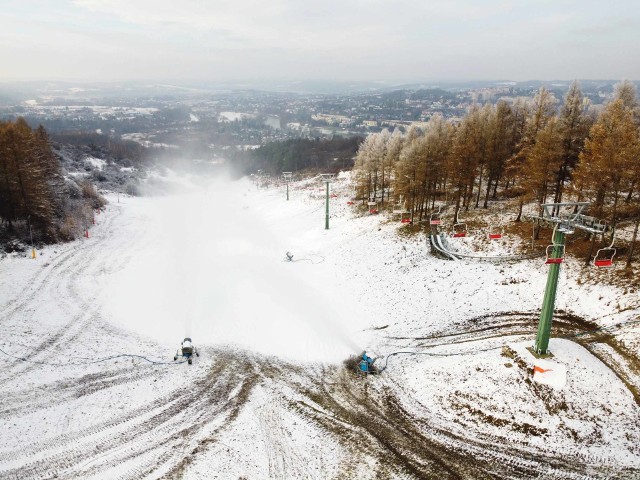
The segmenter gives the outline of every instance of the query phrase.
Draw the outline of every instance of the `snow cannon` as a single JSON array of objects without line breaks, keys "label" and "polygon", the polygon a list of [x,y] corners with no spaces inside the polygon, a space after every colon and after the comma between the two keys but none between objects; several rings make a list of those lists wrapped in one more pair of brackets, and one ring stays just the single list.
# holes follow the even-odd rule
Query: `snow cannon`
[{"label": "snow cannon", "polygon": [[364,350],[360,355],[360,360],[358,364],[358,372],[365,375],[370,374],[377,374],[383,372],[384,368],[380,369],[374,365],[377,358],[371,357]]},{"label": "snow cannon", "polygon": [[191,338],[187,337],[182,341],[180,349],[178,349],[174,357],[174,362],[180,357],[187,359],[188,364],[192,364],[194,354],[199,357],[199,353],[196,348],[193,344]]}]

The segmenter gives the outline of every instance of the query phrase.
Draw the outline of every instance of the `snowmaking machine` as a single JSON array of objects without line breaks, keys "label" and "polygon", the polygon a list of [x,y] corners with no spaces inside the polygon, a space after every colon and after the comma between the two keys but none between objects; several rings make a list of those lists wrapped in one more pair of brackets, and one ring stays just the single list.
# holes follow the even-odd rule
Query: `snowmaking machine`
[{"label": "snowmaking machine", "polygon": [[382,373],[385,367],[379,368],[374,364],[378,357],[373,358],[368,355],[366,351],[363,351],[359,357],[358,368],[358,372],[365,375],[372,374],[377,374]]},{"label": "snowmaking machine", "polygon": [[191,338],[187,337],[182,341],[180,349],[178,349],[174,357],[174,362],[179,358],[177,357],[182,357],[187,359],[188,364],[192,365],[193,358],[192,358],[194,354],[199,357],[199,353],[197,349],[193,344]]}]

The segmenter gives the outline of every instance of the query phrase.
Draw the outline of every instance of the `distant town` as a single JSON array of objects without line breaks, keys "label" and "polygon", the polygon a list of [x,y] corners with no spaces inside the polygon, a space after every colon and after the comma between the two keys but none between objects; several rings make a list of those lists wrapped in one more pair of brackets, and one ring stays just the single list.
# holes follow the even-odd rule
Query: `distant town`
[{"label": "distant town", "polygon": [[[323,138],[335,136],[365,136],[385,129],[405,131],[412,126],[420,128],[435,115],[440,115],[452,123],[458,123],[471,104],[504,101],[509,103],[533,98],[542,84],[560,101],[571,82],[535,82],[486,82],[478,84],[406,85],[382,88],[362,85],[359,92],[351,90],[340,93],[303,93],[273,92],[255,89],[223,89],[189,88],[170,85],[88,85],[79,87],[72,84],[0,84],[0,120],[12,120],[22,116],[33,128],[41,124],[54,136],[61,133],[90,132],[137,143],[146,147],[195,151],[204,156],[223,157],[228,149],[245,150],[259,147],[270,142],[298,138]],[[612,96],[614,81],[588,81],[580,81],[585,101],[595,111]]]}]

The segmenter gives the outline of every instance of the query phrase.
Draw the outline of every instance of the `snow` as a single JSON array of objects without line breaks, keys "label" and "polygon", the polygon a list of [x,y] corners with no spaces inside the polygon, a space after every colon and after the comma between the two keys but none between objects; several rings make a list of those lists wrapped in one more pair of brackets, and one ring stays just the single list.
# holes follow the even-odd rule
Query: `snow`
[{"label": "snow", "polygon": [[[106,310],[119,325],[128,326],[141,334],[149,333],[159,341],[169,342],[185,333],[200,342],[219,344],[234,344],[263,353],[310,361],[319,360],[340,361],[357,347],[344,327],[353,318],[357,318],[355,306],[342,302],[338,308],[331,303],[341,294],[333,286],[333,274],[318,255],[304,243],[318,240],[316,235],[299,236],[296,231],[284,228],[278,233],[269,218],[247,206],[243,196],[236,188],[221,184],[212,186],[206,191],[141,201],[133,208],[135,217],[128,226],[126,235],[142,237],[140,243],[146,245],[106,286],[104,294]],[[287,250],[300,253],[293,264],[283,261]],[[184,249],[185,235],[194,240],[193,247]],[[366,323],[357,321],[350,330],[364,329]],[[317,284],[324,284],[322,289],[315,288]],[[297,260],[306,256],[310,261]],[[140,319],[132,324],[131,317]],[[142,291],[137,285],[146,285]]]},{"label": "snow", "polygon": [[151,134],[137,133],[129,133],[127,134],[122,134],[121,137],[124,140],[128,140],[133,141],[141,145],[149,148],[153,147],[158,148],[166,148],[177,149],[180,147],[178,145],[154,142],[149,139],[154,138],[156,136]]},{"label": "snow", "polygon": [[561,390],[566,385],[567,379],[567,370],[566,366],[556,362],[542,359],[537,359],[534,363],[534,367],[533,380],[541,384],[550,386],[556,389]]},{"label": "snow", "polygon": [[90,165],[99,170],[103,170],[106,164],[105,160],[89,156],[84,158],[85,162],[89,163]]},{"label": "snow", "polygon": [[245,118],[255,118],[254,114],[245,113],[237,112],[225,111],[220,113],[218,118],[219,122],[230,122],[237,121],[241,120]]},{"label": "snow", "polygon": [[[368,430],[359,419],[380,416],[379,422],[398,422],[385,432],[390,442],[409,431],[411,442],[394,446],[419,459],[425,439],[438,443],[452,458],[460,452],[504,469],[476,476],[517,477],[524,470],[532,477],[585,478],[592,476],[635,477],[640,473],[640,411],[630,386],[640,386],[639,374],[619,345],[637,347],[639,324],[610,329],[611,341],[553,333],[571,324],[570,314],[604,327],[632,321],[639,313],[639,298],[612,286],[585,281],[583,265],[571,257],[562,265],[550,350],[554,357],[543,361],[530,354],[548,270],[542,258],[505,263],[449,262],[430,256],[424,236],[399,235],[401,224],[382,215],[360,215],[350,201],[350,173],[340,173],[332,184],[330,230],[324,230],[324,186],[318,178],[291,183],[288,203],[283,186],[263,190],[247,180],[204,184],[201,179],[167,171],[164,180],[179,187],[179,193],[157,197],[113,197],[88,238],[39,250],[36,260],[15,253],[0,259],[1,395],[12,400],[0,407],[0,478],[11,478],[211,478],[414,478],[392,462],[397,455],[381,445],[380,430]],[[388,367],[380,376],[363,379],[340,369],[341,361],[364,350],[381,356],[375,365]],[[485,253],[508,255],[516,248],[515,238],[489,244],[484,232],[473,232],[458,245],[471,252],[486,244]],[[201,356],[190,366],[170,362],[184,337],[191,337]],[[554,371],[546,379],[534,371],[535,365]],[[404,415],[394,417],[386,404],[396,405]],[[458,476],[473,478],[473,470],[462,470]],[[287,250],[294,254],[294,262],[284,261]]]}]

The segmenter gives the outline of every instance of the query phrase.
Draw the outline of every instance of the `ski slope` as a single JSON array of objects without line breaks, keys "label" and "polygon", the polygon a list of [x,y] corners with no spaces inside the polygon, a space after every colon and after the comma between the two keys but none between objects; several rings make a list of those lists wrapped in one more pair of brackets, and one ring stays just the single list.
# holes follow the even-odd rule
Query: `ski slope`
[{"label": "ski slope", "polygon": [[[580,282],[581,266],[570,258],[563,267],[557,309],[550,349],[566,371],[566,383],[555,389],[533,380],[533,358],[526,349],[533,341],[546,275],[544,261],[534,260],[503,264],[446,261],[431,256],[424,237],[398,236],[399,222],[389,222],[382,216],[359,216],[348,201],[349,175],[342,175],[333,186],[331,230],[324,230],[324,189],[318,182],[293,184],[288,203],[283,188],[257,189],[250,181],[206,183],[174,196],[112,199],[87,239],[44,249],[35,260],[12,255],[0,260],[0,325],[2,329],[0,387],[0,478],[185,478],[189,479],[234,478],[632,478],[640,476],[638,326],[632,322],[608,331],[594,330],[638,319],[639,298],[610,287]],[[387,361],[387,369],[381,376],[362,378],[343,368],[342,360],[365,349]],[[184,336],[192,336],[202,355],[190,366],[171,361]],[[294,254],[294,262],[284,261],[287,250]]]}]

